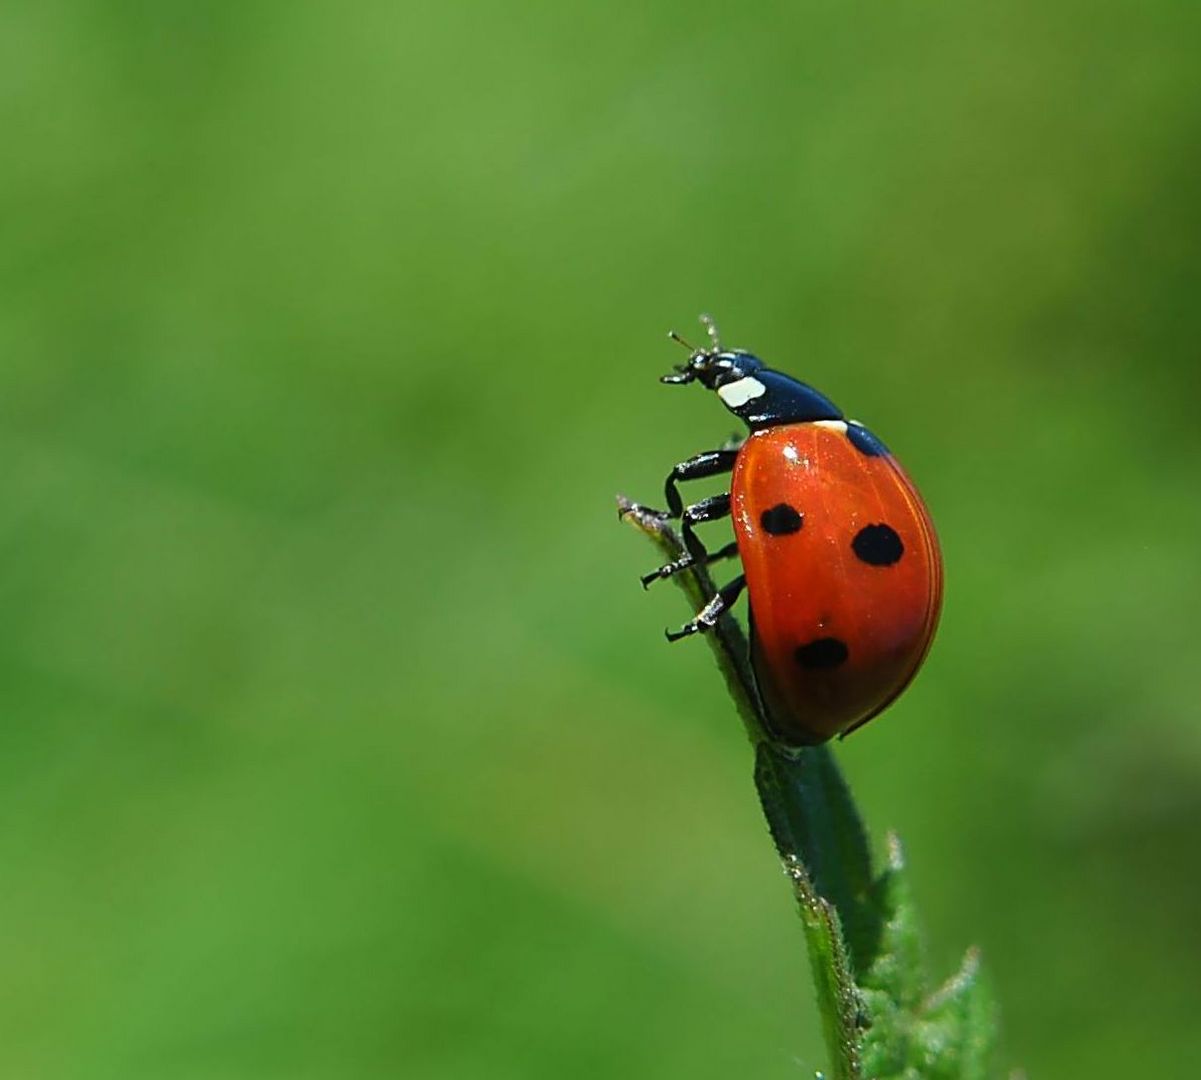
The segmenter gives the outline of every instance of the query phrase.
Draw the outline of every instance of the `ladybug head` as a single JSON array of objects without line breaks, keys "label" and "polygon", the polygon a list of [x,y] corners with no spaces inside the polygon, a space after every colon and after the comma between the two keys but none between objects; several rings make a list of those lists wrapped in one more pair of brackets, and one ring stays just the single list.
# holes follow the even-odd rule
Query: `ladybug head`
[{"label": "ladybug head", "polygon": [[672,374],[662,376],[660,381],[667,384],[683,384],[698,381],[708,389],[713,390],[742,379],[764,367],[762,361],[745,351],[715,350],[693,350],[687,362],[677,366]]},{"label": "ladybug head", "polygon": [[785,374],[769,369],[756,357],[744,351],[722,349],[712,319],[702,316],[712,347],[708,349],[694,348],[673,332],[669,336],[690,351],[687,362],[676,367],[673,373],[661,377],[661,382],[671,384],[701,383],[705,388],[715,391],[725,406],[754,430],[789,423],[843,419],[843,414],[834,403],[812,387]]}]

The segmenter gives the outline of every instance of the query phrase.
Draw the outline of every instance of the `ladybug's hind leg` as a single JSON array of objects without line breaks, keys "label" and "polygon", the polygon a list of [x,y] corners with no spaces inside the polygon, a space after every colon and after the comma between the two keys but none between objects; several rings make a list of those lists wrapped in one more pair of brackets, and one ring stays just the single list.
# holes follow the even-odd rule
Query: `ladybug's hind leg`
[{"label": "ladybug's hind leg", "polygon": [[740,575],[720,590],[705,606],[692,621],[686,624],[678,632],[666,631],[667,641],[673,642],[700,632],[712,630],[722,615],[735,603],[745,587],[745,576]]}]

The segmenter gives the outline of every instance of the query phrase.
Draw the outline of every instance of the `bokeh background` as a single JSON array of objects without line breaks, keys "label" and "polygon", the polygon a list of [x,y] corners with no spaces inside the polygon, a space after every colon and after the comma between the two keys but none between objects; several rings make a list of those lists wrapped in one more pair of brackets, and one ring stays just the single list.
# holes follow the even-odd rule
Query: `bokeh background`
[{"label": "bokeh background", "polygon": [[838,751],[877,838],[892,826],[905,838],[934,965],[948,974],[970,942],[981,945],[1005,1012],[1004,1060],[1041,1077],[1191,1076],[1201,1055],[1197,839],[1201,832],[1198,176],[1201,171],[1201,8],[1168,0],[1036,3],[608,3],[17,2],[0,15],[0,590],[0,1076],[25,1080],[227,1078],[807,1077],[824,1065],[806,957],[750,784],[748,747],[703,644],[664,645],[661,629],[688,617],[680,592],[637,587],[655,553],[612,514],[616,491],[654,501],[668,465],[727,436],[731,420],[709,395],[655,384],[680,354],[663,335],[713,311],[727,339],[814,383],[883,435],[922,485],[942,533],[949,574],[944,624],[925,671],[901,703]]}]

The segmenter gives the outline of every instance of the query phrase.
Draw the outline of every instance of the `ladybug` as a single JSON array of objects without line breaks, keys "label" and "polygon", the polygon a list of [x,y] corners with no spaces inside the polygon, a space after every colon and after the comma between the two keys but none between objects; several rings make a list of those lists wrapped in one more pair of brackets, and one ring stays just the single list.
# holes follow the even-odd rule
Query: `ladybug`
[{"label": "ladybug", "polygon": [[[713,347],[696,350],[673,332],[670,336],[690,350],[690,359],[660,381],[674,386],[696,382],[715,392],[725,407],[746,424],[749,434],[739,446],[702,452],[675,466],[665,481],[666,519],[680,519],[686,554],[642,578],[644,587],[694,565],[739,556],[744,572],[720,590],[682,630],[666,633],[670,642],[712,629],[745,589],[749,594],[750,654],[753,669],[775,738],[789,745],[815,745],[864,725],[896,699],[916,674],[931,644],[941,608],[943,570],[935,528],[918,490],[880,439],[809,385],[771,368],[746,351],[722,349],[712,319],[702,317]],[[732,472],[731,491],[684,506],[678,483]],[[693,530],[697,524],[731,516],[736,541],[709,553]]]}]

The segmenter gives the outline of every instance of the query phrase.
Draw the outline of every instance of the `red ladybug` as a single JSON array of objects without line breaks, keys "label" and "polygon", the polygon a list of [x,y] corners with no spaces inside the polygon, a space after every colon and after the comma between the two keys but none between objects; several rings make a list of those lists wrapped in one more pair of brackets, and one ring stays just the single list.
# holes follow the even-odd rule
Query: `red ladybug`
[{"label": "red ladybug", "polygon": [[[722,588],[691,622],[667,638],[672,641],[711,629],[746,587],[749,592],[752,666],[776,736],[790,745],[814,745],[861,727],[903,692],[924,660],[937,626],[942,596],[942,564],[934,527],[918,491],[883,443],[812,387],[768,367],[747,352],[722,350],[711,320],[705,319],[713,348],[692,350],[689,360],[660,381],[672,384],[701,383],[747,424],[751,434],[739,448],[703,452],[675,466],[666,480],[667,518],[679,518],[687,555],[643,577],[644,586],[695,564],[738,555],[745,573]],[[731,491],[684,507],[677,483],[733,471]],[[695,524],[732,515],[736,542],[710,554],[694,533]]]}]

